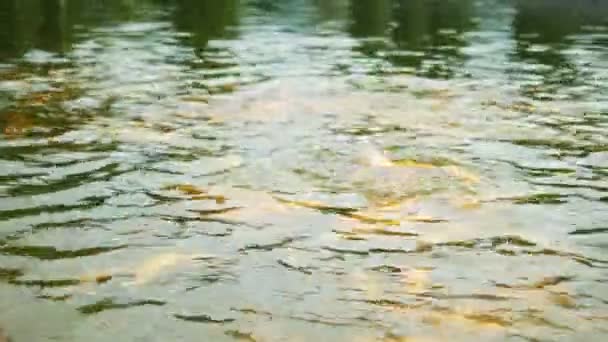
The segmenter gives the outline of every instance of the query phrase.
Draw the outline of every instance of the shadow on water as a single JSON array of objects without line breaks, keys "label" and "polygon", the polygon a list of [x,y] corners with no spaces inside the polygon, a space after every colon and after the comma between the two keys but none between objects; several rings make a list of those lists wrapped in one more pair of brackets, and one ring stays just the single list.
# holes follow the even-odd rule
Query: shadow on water
[{"label": "shadow on water", "polygon": [[415,0],[392,0],[369,1],[351,1],[351,23],[349,30],[352,36],[358,38],[378,38],[370,41],[363,40],[357,47],[358,51],[369,57],[374,57],[380,54],[389,62],[396,67],[406,68],[408,72],[431,78],[449,78],[453,76],[457,68],[463,64],[464,57],[459,50],[467,44],[462,35],[473,28],[473,2],[469,0],[455,1]]},{"label": "shadow on water", "polygon": [[473,12],[473,1],[468,0],[454,1],[420,0],[398,0],[395,9],[395,15],[396,27],[393,32],[393,38],[399,50],[420,52],[416,53],[391,56],[388,60],[397,65],[415,68],[421,75],[432,78],[449,78],[453,76],[457,69],[464,61],[464,57],[459,50],[467,44],[462,35],[475,27],[472,20]]},{"label": "shadow on water", "polygon": [[391,0],[362,0],[360,1],[351,1],[351,14],[352,18],[350,27],[350,31],[353,36],[358,38],[377,37],[383,37],[386,35],[391,19]]},{"label": "shadow on water", "polygon": [[602,25],[608,24],[608,5],[605,1],[591,0],[585,0],[573,2],[566,0],[540,0],[532,1],[518,0],[516,3],[516,13],[513,25],[515,36],[520,39],[524,39],[531,42],[545,44],[552,44],[567,43],[568,36],[582,32],[587,27]]},{"label": "shadow on water", "polygon": [[332,1],[318,0],[312,0],[312,2],[315,6],[319,19],[321,22],[341,20],[345,20],[348,15],[348,0],[336,0]]},{"label": "shadow on water", "polygon": [[205,0],[201,1],[193,0],[175,0],[176,9],[172,18],[178,31],[191,33],[190,37],[186,38],[186,43],[195,47],[197,51],[204,50],[207,46],[210,40],[217,38],[234,38],[236,33],[228,28],[238,25],[239,0],[231,0],[221,1]]},{"label": "shadow on water", "polygon": [[87,29],[114,22],[132,19],[142,8],[146,8],[159,1],[140,1],[134,2],[118,0],[109,0],[101,2],[89,0],[77,1],[51,0],[5,0],[0,3],[0,59],[16,58],[31,50],[36,49],[59,54],[64,54],[70,51],[78,38],[78,33]]},{"label": "shadow on water", "polygon": [[18,1],[8,0],[0,2],[0,58],[3,59],[19,57],[30,49],[40,49],[48,51],[62,53],[69,44],[71,35],[66,30],[65,9],[62,1],[56,0],[44,1],[34,0]]},{"label": "shadow on water", "polygon": [[[525,75],[529,78],[534,75],[540,78],[540,82],[532,81],[530,86],[524,87],[523,94],[537,100],[549,100],[554,99],[558,91],[572,87],[587,85],[594,76],[588,65],[579,65],[573,55],[566,52],[576,43],[574,36],[587,32],[591,29],[608,23],[608,4],[604,1],[587,0],[574,2],[565,0],[548,0],[528,1],[520,0],[515,2],[515,14],[512,25],[516,45],[513,59],[532,67],[527,67]],[[608,40],[596,40],[591,43],[597,45],[608,45]],[[568,94],[570,98],[576,95]]]},{"label": "shadow on water", "polygon": [[261,11],[270,13],[279,11],[283,6],[285,4],[281,4],[281,2],[270,0],[252,0],[248,2],[252,7],[256,9]]}]

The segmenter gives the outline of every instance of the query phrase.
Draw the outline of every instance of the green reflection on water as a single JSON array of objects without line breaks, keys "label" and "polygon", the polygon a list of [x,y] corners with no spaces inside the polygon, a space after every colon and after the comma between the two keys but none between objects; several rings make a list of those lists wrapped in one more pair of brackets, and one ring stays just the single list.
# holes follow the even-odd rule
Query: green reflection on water
[{"label": "green reflection on water", "polygon": [[591,340],[606,333],[606,245],[608,146],[607,88],[608,8],[603,1],[403,0],[205,0],[0,0],[0,326],[19,341],[58,340],[197,340],[201,339],[397,341],[408,340],[505,340],[518,337],[534,340],[561,338]]}]

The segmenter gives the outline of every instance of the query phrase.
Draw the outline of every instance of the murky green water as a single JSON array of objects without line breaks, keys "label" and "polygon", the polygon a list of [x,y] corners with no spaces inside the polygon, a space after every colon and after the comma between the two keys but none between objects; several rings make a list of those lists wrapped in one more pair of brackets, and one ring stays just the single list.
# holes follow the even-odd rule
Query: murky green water
[{"label": "murky green water", "polygon": [[595,0],[453,0],[288,0],[206,0],[3,0],[0,6],[0,327],[17,341],[604,341],[608,334],[608,2]]}]

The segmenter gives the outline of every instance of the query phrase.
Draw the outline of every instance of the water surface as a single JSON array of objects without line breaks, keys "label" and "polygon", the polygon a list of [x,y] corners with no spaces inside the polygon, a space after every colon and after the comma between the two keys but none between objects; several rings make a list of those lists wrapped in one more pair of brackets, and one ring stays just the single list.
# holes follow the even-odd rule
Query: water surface
[{"label": "water surface", "polygon": [[16,341],[473,341],[603,341],[608,332],[608,7],[604,1],[529,0],[349,0],[231,0],[217,1],[171,0],[7,0],[0,2],[0,326]]}]

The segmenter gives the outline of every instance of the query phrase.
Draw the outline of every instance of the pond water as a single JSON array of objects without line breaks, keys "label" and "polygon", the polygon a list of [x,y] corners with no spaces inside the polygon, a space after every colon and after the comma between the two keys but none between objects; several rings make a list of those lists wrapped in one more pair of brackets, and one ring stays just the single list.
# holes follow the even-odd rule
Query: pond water
[{"label": "pond water", "polygon": [[608,2],[597,0],[282,0],[5,0],[0,2],[0,327],[15,341],[573,341],[605,341],[608,331]]}]

